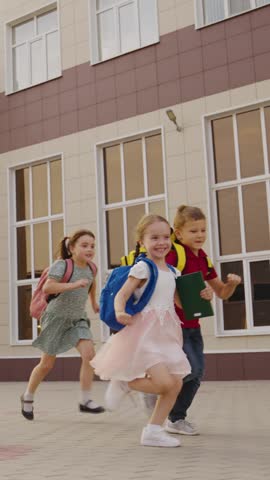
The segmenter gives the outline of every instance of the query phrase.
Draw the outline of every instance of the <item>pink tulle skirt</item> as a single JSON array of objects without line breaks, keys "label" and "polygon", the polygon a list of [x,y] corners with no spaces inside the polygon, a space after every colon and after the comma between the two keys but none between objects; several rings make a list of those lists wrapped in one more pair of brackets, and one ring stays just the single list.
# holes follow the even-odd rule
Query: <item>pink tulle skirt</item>
[{"label": "pink tulle skirt", "polygon": [[148,369],[157,364],[162,363],[166,365],[170,373],[180,375],[182,378],[191,373],[191,368],[186,356],[182,348],[182,332],[179,320],[174,311],[168,311],[162,312],[152,309],[138,314],[133,318],[136,320],[133,325],[126,326],[119,332],[111,336],[109,340],[101,347],[94,358],[91,362],[96,374],[103,380],[117,379],[118,380],[130,381],[136,378],[143,378],[147,373]]}]

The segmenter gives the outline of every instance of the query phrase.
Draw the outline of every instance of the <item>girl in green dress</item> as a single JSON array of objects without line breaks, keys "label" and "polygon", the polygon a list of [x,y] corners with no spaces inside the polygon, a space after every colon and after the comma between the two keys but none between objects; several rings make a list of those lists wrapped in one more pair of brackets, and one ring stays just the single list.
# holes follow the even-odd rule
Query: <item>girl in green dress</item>
[{"label": "girl in green dress", "polygon": [[[99,312],[99,306],[96,301],[96,283],[93,272],[89,265],[95,253],[95,236],[90,230],[79,230],[70,237],[65,237],[60,243],[60,259],[54,262],[49,271],[47,280],[43,288],[45,294],[54,296],[48,305],[41,318],[41,332],[37,339],[32,344],[43,352],[39,364],[32,370],[26,391],[21,397],[21,413],[28,420],[34,420],[33,405],[35,391],[41,382],[53,368],[57,355],[75,347],[81,356],[80,383],[80,399],[79,408],[80,412],[99,413],[104,412],[104,408],[98,405],[91,399],[90,394],[93,377],[93,370],[89,362],[94,357],[95,353],[89,319],[85,310],[87,300],[89,295],[92,308],[95,313]],[[65,271],[67,258],[72,258],[74,266],[73,273],[68,283],[61,283]]]}]

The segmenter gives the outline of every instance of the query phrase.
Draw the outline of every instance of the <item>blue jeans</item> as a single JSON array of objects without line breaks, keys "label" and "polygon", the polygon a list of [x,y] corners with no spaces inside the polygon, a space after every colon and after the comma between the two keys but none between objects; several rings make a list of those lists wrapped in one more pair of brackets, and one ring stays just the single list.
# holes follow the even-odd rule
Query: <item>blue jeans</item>
[{"label": "blue jeans", "polygon": [[200,385],[204,372],[203,338],[202,337],[200,328],[182,328],[183,336],[183,349],[186,354],[191,366],[191,374],[185,377],[183,382],[183,386],[178,396],[174,406],[170,413],[169,418],[170,421],[174,422],[180,419],[186,419],[187,411],[193,400]]}]

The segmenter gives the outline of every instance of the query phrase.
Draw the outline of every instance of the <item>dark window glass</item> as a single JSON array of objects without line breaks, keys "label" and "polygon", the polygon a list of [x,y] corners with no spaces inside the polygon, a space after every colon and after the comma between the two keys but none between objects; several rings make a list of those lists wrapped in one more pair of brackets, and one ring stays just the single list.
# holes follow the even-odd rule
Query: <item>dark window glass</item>
[{"label": "dark window glass", "polygon": [[252,290],[253,319],[255,327],[268,326],[270,325],[270,265],[268,260],[263,261],[253,262],[250,263],[250,270]]},{"label": "dark window glass", "polygon": [[18,336],[19,340],[28,340],[32,339],[33,335],[32,330],[32,319],[30,316],[29,309],[32,293],[32,289],[31,285],[18,286]]},{"label": "dark window glass", "polygon": [[219,183],[236,179],[235,149],[234,143],[233,124],[233,116],[222,118],[212,121],[212,128],[214,149],[215,171],[215,181]]},{"label": "dark window glass", "polygon": [[241,276],[242,280],[241,284],[237,287],[233,295],[227,300],[223,300],[224,322],[224,330],[231,330],[246,329],[247,327],[246,319],[245,296],[244,288],[243,269],[241,260],[236,262],[230,262],[221,264],[221,277],[224,282],[228,281],[227,280],[227,274],[234,273]]},{"label": "dark window glass", "polygon": [[17,230],[17,268],[18,280],[21,280],[31,278],[31,250],[30,229],[29,225],[24,227],[18,227]]},{"label": "dark window glass", "polygon": [[106,212],[106,217],[108,245],[107,251],[108,253],[108,268],[110,269],[120,265],[120,259],[124,252],[124,240],[123,217],[123,209],[115,209]]},{"label": "dark window glass", "polygon": [[29,178],[29,168],[24,168],[26,169],[21,169],[16,171],[16,176],[15,174],[16,182],[16,217],[17,221],[28,220],[30,219],[30,201]]}]

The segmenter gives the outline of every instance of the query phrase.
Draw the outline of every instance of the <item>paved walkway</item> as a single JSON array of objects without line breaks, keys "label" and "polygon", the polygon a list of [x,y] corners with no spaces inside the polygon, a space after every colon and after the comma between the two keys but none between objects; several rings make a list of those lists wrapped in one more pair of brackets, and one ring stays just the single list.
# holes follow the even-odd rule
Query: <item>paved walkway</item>
[{"label": "paved walkway", "polygon": [[[182,437],[182,447],[174,449],[143,447],[139,445],[140,432],[147,419],[139,407],[135,407],[126,400],[119,412],[98,415],[80,414],[77,410],[77,384],[72,382],[46,382],[42,384],[36,398],[36,421],[28,422],[18,413],[19,407],[18,397],[25,387],[23,383],[0,383],[0,480],[40,480],[44,479],[61,480],[240,480],[270,480],[270,381],[249,382],[205,382],[201,388],[191,410],[191,418],[200,427],[201,435],[196,437]],[[102,401],[106,382],[94,382],[95,399]]]}]

